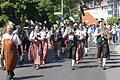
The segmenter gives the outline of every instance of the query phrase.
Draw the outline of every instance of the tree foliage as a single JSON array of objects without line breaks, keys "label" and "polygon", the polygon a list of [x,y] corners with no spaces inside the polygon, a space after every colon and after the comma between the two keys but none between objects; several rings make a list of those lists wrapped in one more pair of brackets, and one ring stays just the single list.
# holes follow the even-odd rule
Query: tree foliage
[{"label": "tree foliage", "polygon": [[[54,18],[55,17],[55,19],[59,19],[60,16],[55,16],[54,13],[55,12],[60,12],[61,10],[61,0],[0,0],[0,26],[4,24],[7,20],[9,20],[15,23],[15,24],[19,24],[22,20],[26,19],[35,21],[39,21],[43,23],[45,21],[47,21],[48,22],[53,20]],[[71,9],[77,7],[79,3],[83,1],[84,2],[89,2],[94,0],[64,0],[64,15],[69,16],[68,13],[69,15],[69,9]]]},{"label": "tree foliage", "polygon": [[119,18],[117,17],[109,17],[107,20],[107,24],[109,25],[118,24],[119,22]]}]

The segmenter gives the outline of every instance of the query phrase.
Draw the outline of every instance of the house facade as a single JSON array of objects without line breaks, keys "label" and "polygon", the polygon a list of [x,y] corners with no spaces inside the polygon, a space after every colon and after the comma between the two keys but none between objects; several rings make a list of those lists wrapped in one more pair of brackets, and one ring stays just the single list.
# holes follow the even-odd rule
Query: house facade
[{"label": "house facade", "polygon": [[117,16],[115,17],[120,17],[120,0],[104,0],[101,4],[100,6],[96,6],[92,7],[88,10],[84,11],[87,12],[89,12],[94,18],[100,20],[102,18],[104,18],[105,22],[106,21],[108,17]]}]

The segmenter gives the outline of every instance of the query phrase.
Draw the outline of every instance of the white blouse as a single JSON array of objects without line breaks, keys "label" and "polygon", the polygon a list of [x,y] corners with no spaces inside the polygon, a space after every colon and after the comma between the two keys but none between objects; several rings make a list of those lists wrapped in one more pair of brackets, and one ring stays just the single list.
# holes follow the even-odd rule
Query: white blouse
[{"label": "white blouse", "polygon": [[41,38],[42,40],[46,38],[47,38],[46,32],[45,31],[41,31],[40,34],[41,34]]},{"label": "white blouse", "polygon": [[46,33],[43,31],[37,33],[34,31],[33,30],[30,34],[29,39],[30,41],[34,41],[35,40],[35,36],[39,35],[38,40],[44,40],[45,37],[46,39]]},{"label": "white blouse", "polygon": [[7,33],[5,33],[2,38],[1,44],[2,42],[2,45],[5,39],[10,39],[11,40],[12,38],[16,46],[20,45],[22,43],[20,39],[17,34],[13,34],[15,35],[11,34],[11,35]]},{"label": "white blouse", "polygon": [[77,29],[76,32],[75,36],[76,35],[80,37],[77,39],[83,39],[86,35],[86,31],[84,30],[80,31],[82,30]]}]

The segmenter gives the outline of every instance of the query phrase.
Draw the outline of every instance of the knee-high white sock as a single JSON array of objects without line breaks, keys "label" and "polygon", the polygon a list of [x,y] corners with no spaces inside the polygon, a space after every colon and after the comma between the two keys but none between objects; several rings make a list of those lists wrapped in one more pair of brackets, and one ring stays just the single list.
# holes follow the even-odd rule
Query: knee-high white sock
[{"label": "knee-high white sock", "polygon": [[103,58],[103,68],[106,64],[106,58]]},{"label": "knee-high white sock", "polygon": [[62,53],[64,53],[65,52],[65,48],[63,46],[62,48]]},{"label": "knee-high white sock", "polygon": [[62,51],[58,50],[58,52],[57,56],[60,56],[60,52]]},{"label": "knee-high white sock", "polygon": [[85,54],[87,54],[88,50],[88,48],[85,48]]},{"label": "knee-high white sock", "polygon": [[72,59],[72,67],[75,66],[75,60]]}]

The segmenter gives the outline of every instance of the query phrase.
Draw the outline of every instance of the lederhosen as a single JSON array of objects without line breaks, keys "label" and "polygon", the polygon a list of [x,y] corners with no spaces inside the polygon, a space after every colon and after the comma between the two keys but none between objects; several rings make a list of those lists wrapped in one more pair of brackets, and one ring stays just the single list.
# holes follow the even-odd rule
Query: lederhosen
[{"label": "lederhosen", "polygon": [[76,60],[81,60],[83,58],[84,50],[84,44],[83,40],[81,40],[77,39],[77,43],[76,46],[77,44],[76,49]]},{"label": "lederhosen", "polygon": [[87,32],[86,31],[86,35],[84,44],[85,48],[88,48],[88,37],[89,37]]},{"label": "lederhosen", "polygon": [[97,35],[97,58],[106,58],[110,57],[110,52],[109,48],[108,39],[103,36],[99,35],[98,37]]},{"label": "lederhosen", "polygon": [[54,33],[52,36],[53,44],[54,48],[54,52],[57,53],[57,50],[61,50],[61,46],[62,40],[61,41],[62,38],[60,34],[60,32],[56,32],[58,33]]},{"label": "lederhosen", "polygon": [[15,44],[13,40],[11,39],[5,39],[3,45],[3,51],[5,60],[5,64],[6,70],[10,72],[14,70],[17,62],[17,49]]},{"label": "lederhosen", "polygon": [[[69,57],[68,55],[69,59],[72,59],[76,60],[76,48],[77,42],[76,44],[77,41],[76,36],[72,34],[72,36],[74,36],[73,40],[69,40],[68,38],[67,48],[69,53]],[[70,36],[69,34],[68,37]]]}]

